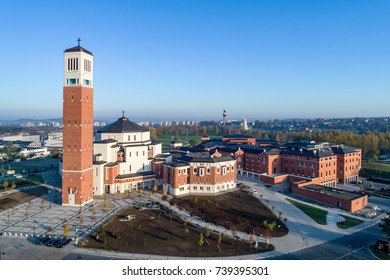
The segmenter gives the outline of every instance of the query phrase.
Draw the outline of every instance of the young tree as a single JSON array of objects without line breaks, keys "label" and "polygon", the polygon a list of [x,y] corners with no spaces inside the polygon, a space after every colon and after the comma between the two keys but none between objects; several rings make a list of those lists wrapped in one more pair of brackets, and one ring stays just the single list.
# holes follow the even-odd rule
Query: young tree
[{"label": "young tree", "polygon": [[196,146],[196,140],[195,139],[191,139],[189,142],[192,147]]},{"label": "young tree", "polygon": [[201,253],[201,249],[204,244],[204,240],[203,235],[201,232],[200,234],[198,242],[199,248],[199,253]]},{"label": "young tree", "polygon": [[16,183],[14,181],[11,185],[11,188],[14,189],[16,188]]},{"label": "young tree", "polygon": [[67,237],[67,235],[69,231],[69,226],[68,225],[64,225],[63,231],[64,229],[64,233]]},{"label": "young tree", "polygon": [[51,154],[52,158],[58,158],[59,156],[59,150],[58,149],[54,149]]},{"label": "young tree", "polygon": [[154,184],[152,191],[153,189],[154,194],[158,189],[159,188],[155,185]]},{"label": "young tree", "polygon": [[207,238],[210,236],[210,230],[207,228],[206,227],[205,236],[206,237],[205,240],[208,245],[210,244]]},{"label": "young tree", "polygon": [[217,240],[217,246],[220,251],[222,251],[221,247],[220,247],[222,240],[222,236],[223,235],[219,234]]},{"label": "young tree", "polygon": [[5,181],[3,184],[3,186],[6,192],[8,189],[9,183],[7,182],[9,181]]}]

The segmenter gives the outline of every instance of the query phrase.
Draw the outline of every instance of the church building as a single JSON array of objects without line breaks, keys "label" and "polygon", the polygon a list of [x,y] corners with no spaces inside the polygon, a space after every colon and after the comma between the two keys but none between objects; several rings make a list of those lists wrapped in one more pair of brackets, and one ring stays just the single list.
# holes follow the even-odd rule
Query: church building
[{"label": "church building", "polygon": [[152,160],[163,151],[161,142],[151,140],[149,130],[129,120],[124,115],[116,121],[98,130],[95,136],[93,161],[93,190],[95,195],[101,195],[105,193],[122,193],[126,191],[141,188],[148,188],[158,184],[156,180],[156,175],[152,169]]}]

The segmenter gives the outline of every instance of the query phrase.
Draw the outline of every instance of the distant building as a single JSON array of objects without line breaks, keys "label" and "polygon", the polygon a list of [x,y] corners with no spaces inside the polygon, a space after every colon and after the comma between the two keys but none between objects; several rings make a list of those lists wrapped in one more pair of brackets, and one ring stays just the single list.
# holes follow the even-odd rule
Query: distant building
[{"label": "distant building", "polygon": [[43,148],[22,148],[20,152],[20,156],[26,158],[34,158],[45,157],[50,155],[50,151],[45,147],[41,147]]},{"label": "distant building", "polygon": [[44,147],[46,147],[50,149],[62,149],[63,145],[63,132],[52,132],[48,134],[48,138],[45,140],[44,141]]},{"label": "distant building", "polygon": [[39,135],[19,134],[17,135],[12,135],[4,136],[0,136],[0,140],[7,141],[13,141],[11,142],[20,141],[38,142],[40,142],[40,135]]}]

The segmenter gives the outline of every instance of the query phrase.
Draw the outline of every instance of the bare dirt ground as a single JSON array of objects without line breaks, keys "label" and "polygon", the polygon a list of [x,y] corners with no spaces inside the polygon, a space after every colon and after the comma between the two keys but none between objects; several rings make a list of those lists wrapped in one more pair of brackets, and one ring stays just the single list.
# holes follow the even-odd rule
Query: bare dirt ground
[{"label": "bare dirt ground", "polygon": [[[173,200],[175,204],[189,212],[193,215],[200,217],[206,221],[223,226],[228,229],[233,229],[265,236],[276,237],[285,236],[289,231],[279,217],[275,216],[269,208],[253,196],[241,190],[235,191],[216,196],[188,196],[181,198],[176,198]],[[264,224],[264,220],[268,223],[276,222],[276,224],[273,230],[269,230]]]},{"label": "bare dirt ground", "polygon": [[[211,233],[207,238],[207,230],[194,227],[186,223],[178,217],[164,210],[139,210],[132,208],[124,210],[104,226],[102,231],[98,234],[95,233],[86,240],[85,246],[94,248],[110,250],[118,250],[122,252],[126,252],[147,254],[176,256],[199,257],[216,257],[252,254],[259,252],[269,251],[274,249],[273,245],[260,244],[256,251],[254,243],[233,240],[223,236],[219,246],[217,241],[218,235]],[[135,215],[136,219],[122,222],[118,220],[127,215]],[[203,233],[203,246],[199,246],[200,234]]]},{"label": "bare dirt ground", "polygon": [[47,188],[45,187],[36,187],[31,189],[22,191],[15,192],[11,194],[5,195],[0,197],[0,211],[10,209],[17,206],[21,204],[32,200],[43,195],[47,192]]}]

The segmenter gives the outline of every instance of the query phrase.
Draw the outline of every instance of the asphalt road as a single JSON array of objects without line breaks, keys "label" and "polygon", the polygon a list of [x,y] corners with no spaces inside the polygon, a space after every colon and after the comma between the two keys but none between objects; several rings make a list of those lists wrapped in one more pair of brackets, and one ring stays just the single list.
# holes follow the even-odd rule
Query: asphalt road
[{"label": "asphalt road", "polygon": [[377,258],[372,254],[368,248],[368,246],[376,242],[376,238],[383,238],[384,235],[377,224],[356,233],[315,246],[277,257],[269,259],[271,260],[352,260],[350,259],[359,260],[376,260]]}]

